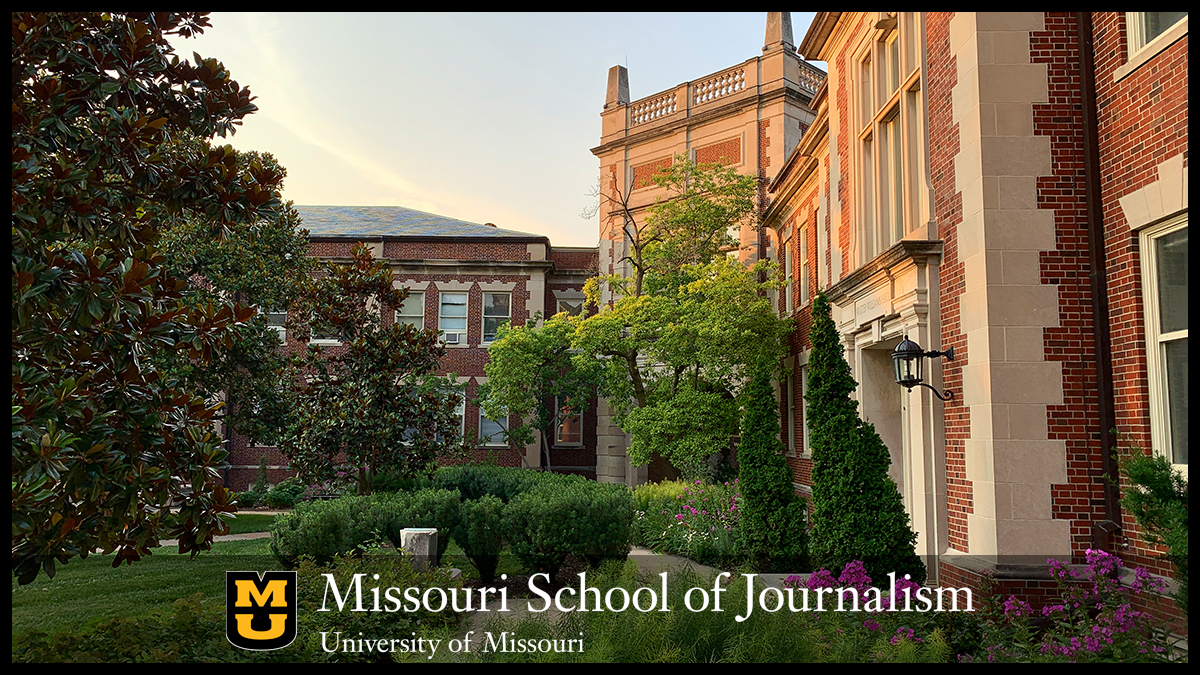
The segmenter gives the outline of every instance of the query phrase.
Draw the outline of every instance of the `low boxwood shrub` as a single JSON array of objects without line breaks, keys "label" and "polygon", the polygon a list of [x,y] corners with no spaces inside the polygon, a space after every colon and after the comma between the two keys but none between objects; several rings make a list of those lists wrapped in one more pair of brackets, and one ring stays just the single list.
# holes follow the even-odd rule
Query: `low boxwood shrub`
[{"label": "low boxwood shrub", "polygon": [[305,484],[297,477],[290,477],[271,488],[264,496],[263,502],[269,507],[277,509],[292,508],[298,503],[306,488]]},{"label": "low boxwood shrub", "polygon": [[459,490],[465,500],[476,500],[485,495],[494,495],[507,504],[515,496],[545,482],[557,480],[560,475],[518,468],[483,465],[466,465],[439,468],[434,475],[434,486],[443,489]]},{"label": "low boxwood shrub", "polygon": [[424,489],[413,492],[384,493],[372,496],[378,506],[377,519],[381,532],[397,549],[401,548],[400,531],[406,528],[438,528],[438,544],[436,564],[440,564],[441,558],[449,544],[451,536],[458,521],[461,498],[458,491],[441,489]]},{"label": "low boxwood shrub", "polygon": [[594,563],[606,558],[619,558],[628,555],[632,539],[633,504],[629,490],[621,485],[596,483],[577,476],[566,477],[517,495],[509,503],[503,513],[504,530],[512,551],[530,571],[544,572],[554,577],[568,554],[574,554]]},{"label": "low boxwood shrub", "polygon": [[262,501],[263,495],[253,490],[248,490],[237,495],[237,504],[239,508],[254,508]]},{"label": "low boxwood shrub", "polygon": [[364,496],[346,496],[335,499],[303,502],[291,512],[277,517],[272,528],[272,551],[281,562],[290,567],[295,565],[301,556],[307,556],[321,563],[327,563],[337,556],[354,555],[379,542],[390,541],[395,548],[400,549],[400,531],[406,528],[421,527],[438,529],[438,561],[445,550],[458,519],[459,493],[447,490],[422,490],[410,493],[403,492]]},{"label": "low boxwood shrub", "polygon": [[388,524],[377,507],[377,500],[371,496],[351,496],[332,500],[305,502],[290,512],[277,516],[272,526],[271,550],[278,560],[289,568],[295,566],[301,556],[311,557],[319,564],[328,564],[335,556],[348,556],[360,551],[365,547],[384,538]]}]

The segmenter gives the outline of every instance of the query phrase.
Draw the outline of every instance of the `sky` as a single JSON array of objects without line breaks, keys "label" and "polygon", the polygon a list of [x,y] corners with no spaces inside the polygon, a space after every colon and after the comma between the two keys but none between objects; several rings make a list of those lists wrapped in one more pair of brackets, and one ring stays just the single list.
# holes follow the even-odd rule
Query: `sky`
[{"label": "sky", "polygon": [[[249,87],[259,108],[228,141],[237,149],[272,153],[288,170],[283,196],[299,205],[402,206],[479,223],[491,222],[503,228],[546,235],[555,246],[596,246],[599,224],[580,216],[595,200],[589,195],[598,180],[598,161],[589,149],[598,145],[608,69],[615,64],[628,66],[631,101],[736,65],[761,53],[765,33],[766,13],[733,14],[511,14],[213,13],[210,28],[197,38],[172,40],[179,55],[218,58],[239,84]],[[792,13],[794,40],[800,42],[814,14]]]}]

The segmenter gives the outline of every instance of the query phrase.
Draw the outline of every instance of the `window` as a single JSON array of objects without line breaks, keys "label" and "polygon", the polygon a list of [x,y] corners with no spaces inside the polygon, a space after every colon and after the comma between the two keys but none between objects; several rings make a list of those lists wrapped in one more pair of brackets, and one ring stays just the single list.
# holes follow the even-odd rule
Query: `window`
[{"label": "window", "polygon": [[1188,17],[1188,12],[1127,12],[1127,34],[1130,57],[1146,47],[1158,37]]},{"label": "window", "polygon": [[395,321],[398,323],[410,325],[418,329],[424,329],[424,294],[419,292],[411,292],[396,312]]},{"label": "window", "polygon": [[786,445],[786,457],[796,457],[796,441],[795,426],[796,428],[794,397],[794,376],[790,373],[786,379],[785,389],[783,393],[785,399],[784,404],[786,424],[784,441]]},{"label": "window", "polygon": [[440,318],[439,329],[443,335],[443,340],[448,344],[464,344],[466,340],[467,316],[467,307],[468,297],[467,293],[450,293],[442,292],[440,296]]},{"label": "window", "polygon": [[1188,234],[1186,213],[1142,232],[1140,236],[1147,343],[1147,360],[1150,390],[1151,435],[1153,447],[1186,473],[1188,462]]},{"label": "window", "polygon": [[479,413],[478,440],[478,444],[482,446],[505,446],[506,444],[503,434],[507,429],[508,421],[507,416],[497,420],[493,420],[485,416],[483,409],[481,407]]},{"label": "window", "polygon": [[793,271],[792,248],[789,241],[784,240],[781,245],[782,249],[781,263],[783,264],[785,284],[783,290],[784,300],[781,309],[785,312],[785,316],[790,316],[794,310],[793,301]]},{"label": "window", "polygon": [[802,437],[801,454],[805,457],[811,457],[812,452],[809,437],[809,428],[807,416],[808,370],[807,366],[802,366],[799,370],[800,374],[801,390],[801,425]]},{"label": "window", "polygon": [[556,313],[566,313],[571,316],[577,316],[581,314],[583,309],[584,299],[581,298],[577,300],[571,299],[557,299]]},{"label": "window", "polygon": [[269,328],[275,330],[278,335],[281,344],[286,343],[286,327],[285,327],[287,315],[286,310],[268,309],[264,313]]},{"label": "window", "polygon": [[[457,406],[455,411],[455,415],[459,422],[459,435],[460,440],[464,436],[465,430],[466,394],[461,390],[452,390],[444,393],[454,394],[457,398]],[[443,439],[441,434],[435,434],[435,440],[441,443]]]},{"label": "window", "polygon": [[582,410],[573,409],[568,401],[564,401],[556,396],[555,402],[556,406],[555,435],[554,445],[559,446],[583,446],[582,429]]},{"label": "window", "polygon": [[800,271],[799,276],[799,303],[802,308],[809,303],[809,268],[808,236],[809,228],[806,226],[800,229],[798,240],[799,262]]},{"label": "window", "polygon": [[859,227],[856,233],[859,265],[864,264],[887,249],[919,225],[922,197],[920,172],[922,167],[921,90],[917,38],[917,13],[903,12],[894,20],[881,22],[876,25],[892,27],[878,29],[859,57],[854,90],[857,103],[856,200]]},{"label": "window", "polygon": [[311,329],[310,343],[317,345],[340,345],[341,343],[338,334],[330,327],[319,327],[314,325]]},{"label": "window", "polygon": [[484,293],[483,328],[482,344],[488,344],[495,340],[499,327],[508,322],[511,316],[511,308],[510,304],[511,294],[507,293]]}]

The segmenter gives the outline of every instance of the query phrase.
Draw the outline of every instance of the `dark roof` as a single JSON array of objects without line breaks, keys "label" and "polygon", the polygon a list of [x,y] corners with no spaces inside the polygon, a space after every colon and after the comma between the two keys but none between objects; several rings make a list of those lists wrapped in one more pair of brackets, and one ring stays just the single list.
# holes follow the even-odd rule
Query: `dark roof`
[{"label": "dark roof", "polygon": [[545,236],[474,223],[397,206],[366,207],[362,206],[294,206],[302,220],[302,227],[310,231],[310,238],[389,238],[396,237],[425,239],[447,237],[522,240],[548,240]]}]

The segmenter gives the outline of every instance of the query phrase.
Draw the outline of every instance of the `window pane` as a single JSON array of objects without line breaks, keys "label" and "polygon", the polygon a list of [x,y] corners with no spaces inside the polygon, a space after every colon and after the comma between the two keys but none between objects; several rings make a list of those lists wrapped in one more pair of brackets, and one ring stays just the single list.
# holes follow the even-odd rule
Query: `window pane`
[{"label": "window pane", "polygon": [[561,445],[582,444],[582,411],[572,411],[569,406],[562,405],[561,400],[555,399],[558,406],[556,417],[556,426],[555,443]]},{"label": "window pane", "polygon": [[1159,291],[1161,333],[1166,333],[1188,329],[1188,230],[1187,227],[1155,239],[1157,262],[1157,279]]},{"label": "window pane", "polygon": [[1170,341],[1164,345],[1167,371],[1168,405],[1170,421],[1171,447],[1172,462],[1176,464],[1188,464],[1188,339]]},{"label": "window pane", "polygon": [[1146,12],[1142,13],[1143,28],[1143,45],[1148,43],[1171,27],[1176,23],[1188,16],[1188,12],[1177,12]]},{"label": "window pane", "polygon": [[454,331],[465,332],[467,323],[467,319],[464,317],[459,318],[451,317],[443,317],[441,324],[442,331]]},{"label": "window pane", "polygon": [[465,317],[467,314],[467,295],[457,293],[451,294],[443,293],[441,296],[441,312],[442,316],[460,316]]},{"label": "window pane", "polygon": [[508,318],[497,318],[485,317],[483,321],[483,342],[490,342],[494,340],[498,332],[499,327],[508,322]]},{"label": "window pane", "polygon": [[479,443],[487,445],[495,445],[504,444],[503,432],[507,429],[507,419],[495,420],[489,419],[481,414],[479,425]]},{"label": "window pane", "polygon": [[484,316],[506,317],[510,316],[510,294],[500,294],[484,293]]},{"label": "window pane", "polygon": [[424,293],[410,293],[397,312],[396,318],[397,322],[413,326],[419,329],[423,328],[424,302]]}]

